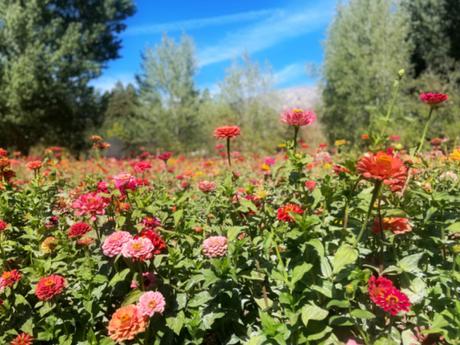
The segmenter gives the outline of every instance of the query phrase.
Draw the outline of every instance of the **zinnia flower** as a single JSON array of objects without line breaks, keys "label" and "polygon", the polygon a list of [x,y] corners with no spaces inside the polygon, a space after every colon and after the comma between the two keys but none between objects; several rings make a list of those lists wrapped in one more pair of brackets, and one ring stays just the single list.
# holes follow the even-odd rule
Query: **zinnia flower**
[{"label": "zinnia flower", "polygon": [[34,340],[32,336],[26,333],[20,333],[20,334],[16,336],[16,338],[11,341],[10,345],[32,345]]},{"label": "zinnia flower", "polygon": [[460,161],[460,149],[458,148],[454,150],[453,151],[449,156],[449,159],[455,161]]},{"label": "zinnia flower", "polygon": [[51,236],[48,237],[41,243],[40,248],[43,253],[48,254],[52,253],[57,246],[58,242],[58,241],[55,237]]},{"label": "zinnia flower", "polygon": [[236,126],[223,126],[215,129],[214,133],[214,137],[218,138],[219,139],[230,139],[240,135],[240,127]]},{"label": "zinnia flower", "polygon": [[104,241],[102,248],[104,255],[109,257],[113,257],[121,254],[123,245],[128,242],[132,239],[132,235],[128,232],[124,231],[116,231],[107,237]]},{"label": "zinnia flower", "polygon": [[382,219],[382,223],[381,225],[378,217],[374,219],[374,223],[372,229],[373,232],[377,234],[381,232],[381,229],[390,231],[395,234],[403,234],[412,231],[412,227],[409,221],[410,220],[406,218],[396,217],[385,217]]},{"label": "zinnia flower", "polygon": [[216,189],[216,185],[215,182],[205,180],[198,182],[198,188],[204,193],[208,193],[213,191]]},{"label": "zinnia flower", "polygon": [[128,173],[120,173],[120,174],[113,176],[113,181],[114,179],[115,186],[121,193],[125,193],[128,190],[135,190],[137,186],[137,181],[135,177]]},{"label": "zinnia flower", "polygon": [[142,315],[152,317],[156,313],[162,314],[164,310],[165,306],[165,300],[163,295],[159,292],[148,291],[148,292],[143,293],[139,299],[138,307]]},{"label": "zinnia flower", "polygon": [[143,173],[143,172],[147,171],[152,168],[152,164],[146,161],[139,161],[132,164],[134,170],[139,173]]},{"label": "zinnia flower", "polygon": [[127,258],[130,258],[138,260],[147,260],[152,258],[153,254],[154,247],[152,242],[148,238],[144,237],[140,237],[138,238],[134,238],[130,240],[122,246],[122,255]]},{"label": "zinnia flower", "polygon": [[141,231],[140,236],[141,237],[148,238],[151,242],[152,243],[154,248],[153,250],[153,254],[156,255],[162,253],[166,248],[166,244],[163,238],[158,233],[151,229],[145,229]]},{"label": "zinnia flower", "polygon": [[439,93],[434,93],[429,92],[425,93],[420,93],[419,97],[422,102],[431,106],[435,106],[440,104],[448,100],[448,96],[447,94]]},{"label": "zinnia flower", "polygon": [[36,161],[31,161],[26,164],[27,168],[31,170],[39,170],[42,166],[42,162],[38,160],[34,160]]},{"label": "zinnia flower", "polygon": [[65,278],[59,275],[54,274],[40,279],[36,287],[35,294],[39,300],[46,301],[50,300],[55,296],[61,294],[65,287],[66,283]]},{"label": "zinnia flower", "polygon": [[109,203],[108,201],[96,192],[89,192],[80,196],[73,202],[72,206],[77,216],[87,215],[91,217],[91,220],[96,220],[96,215],[105,215],[105,209]]},{"label": "zinnia flower", "polygon": [[9,223],[4,222],[6,221],[0,220],[0,232],[2,232],[7,228],[8,224]]},{"label": "zinnia flower", "polygon": [[211,236],[203,241],[203,251],[204,255],[210,258],[221,257],[226,255],[227,251],[228,244],[227,243],[227,238],[224,236]]},{"label": "zinnia flower", "polygon": [[136,335],[145,331],[147,324],[147,320],[142,314],[139,309],[136,305],[128,305],[118,309],[112,316],[108,326],[108,331],[110,338],[117,342],[135,339]]},{"label": "zinnia flower", "polygon": [[376,154],[370,153],[365,154],[359,161],[357,164],[357,169],[365,179],[377,181],[383,181],[384,184],[389,185],[392,191],[398,191],[403,188],[407,175],[407,168],[399,157],[381,151]]},{"label": "zinnia flower", "polygon": [[80,237],[84,235],[92,230],[91,226],[84,222],[76,222],[78,223],[74,223],[69,229],[67,233],[67,234],[69,238],[73,238]]},{"label": "zinnia flower", "polygon": [[147,216],[143,218],[142,222],[141,222],[144,227],[144,229],[149,229],[153,230],[161,226],[161,221],[158,217],[152,216]]},{"label": "zinnia flower", "polygon": [[292,108],[285,111],[281,114],[281,121],[291,126],[298,126],[296,127],[311,125],[316,119],[316,115],[313,111],[298,109],[300,108]]},{"label": "zinnia flower", "polygon": [[403,311],[408,312],[410,308],[410,302],[407,296],[395,287],[392,282],[388,279],[381,276],[375,279],[375,276],[371,276],[368,282],[368,290],[370,299],[378,306],[384,310],[394,316]]},{"label": "zinnia flower", "polygon": [[306,187],[308,191],[312,192],[315,189],[316,185],[316,181],[312,180],[309,180],[305,181],[305,187]]},{"label": "zinnia flower", "polygon": [[14,270],[3,272],[1,276],[0,277],[0,292],[4,290],[6,287],[10,287],[12,286],[21,279],[21,273],[16,269],[12,269]]},{"label": "zinnia flower", "polygon": [[293,214],[298,214],[300,215],[304,213],[304,211],[299,205],[290,203],[280,207],[277,211],[277,219],[284,222],[294,222]]}]

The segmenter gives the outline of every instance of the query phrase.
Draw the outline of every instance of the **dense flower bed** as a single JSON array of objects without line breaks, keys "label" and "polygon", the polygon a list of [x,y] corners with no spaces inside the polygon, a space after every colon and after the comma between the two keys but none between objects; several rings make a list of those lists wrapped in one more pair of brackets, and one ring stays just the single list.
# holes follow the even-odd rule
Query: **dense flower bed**
[{"label": "dense flower bed", "polygon": [[[316,118],[312,112],[294,109],[285,112],[281,120],[294,128],[294,140],[275,156],[261,157],[231,152],[230,143],[245,138],[236,126],[227,126],[216,130],[216,137],[228,143],[217,147],[224,159],[191,159],[166,153],[156,156],[144,153],[130,160],[96,158],[84,161],[66,160],[59,148],[51,148],[41,159],[25,158],[2,149],[0,163],[2,178],[0,204],[1,275],[0,280],[0,344],[269,344],[458,344],[460,340],[460,305],[459,296],[460,236],[460,149],[448,152],[442,140],[432,141],[432,150],[424,154],[407,152],[391,139],[382,150],[371,149],[372,138],[363,135],[364,153],[358,155],[339,152],[343,142],[336,143],[335,156],[326,145],[306,150],[306,145],[297,146],[297,135],[301,126],[308,125]],[[106,147],[101,137],[92,137],[96,150]],[[431,106],[440,99],[431,96],[422,100]]]}]

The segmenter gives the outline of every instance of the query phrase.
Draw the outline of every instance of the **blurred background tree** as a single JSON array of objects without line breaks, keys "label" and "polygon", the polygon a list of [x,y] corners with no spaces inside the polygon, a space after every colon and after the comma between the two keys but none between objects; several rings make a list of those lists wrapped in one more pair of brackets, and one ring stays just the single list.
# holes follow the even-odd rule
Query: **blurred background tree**
[{"label": "blurred background tree", "polygon": [[84,135],[87,128],[100,125],[103,117],[103,103],[100,96],[88,84],[90,80],[100,75],[103,67],[109,60],[117,58],[120,45],[118,34],[125,29],[124,19],[132,15],[135,9],[131,0],[105,0],[93,1],[65,0],[39,0],[33,1],[11,0],[1,0],[0,8],[0,146],[14,146],[26,152],[32,145],[39,144],[65,145],[77,150],[81,148],[85,140]]}]

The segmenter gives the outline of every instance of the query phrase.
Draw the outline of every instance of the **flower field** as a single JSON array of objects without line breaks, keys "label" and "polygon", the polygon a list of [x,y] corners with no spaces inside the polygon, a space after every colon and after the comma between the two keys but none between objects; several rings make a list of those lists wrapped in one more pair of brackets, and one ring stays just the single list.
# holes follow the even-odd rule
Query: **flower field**
[{"label": "flower field", "polygon": [[[217,155],[210,158],[190,158],[166,152],[157,156],[144,151],[134,158],[121,160],[106,158],[101,154],[107,146],[99,136],[93,136],[92,159],[74,160],[58,147],[49,148],[39,157],[23,157],[18,153],[1,150],[0,241],[1,245],[0,296],[0,344],[7,344],[287,344],[460,344],[460,148],[442,139],[431,139],[431,149],[425,142],[426,130],[417,149],[404,148],[392,137],[383,139],[371,133],[362,136],[361,151],[346,150],[343,141],[331,146],[311,147],[297,140],[300,131],[315,120],[314,112],[292,109],[282,114],[283,125],[292,127],[293,137],[271,157],[232,151],[245,136],[237,126],[222,127],[215,130]],[[447,96],[424,94],[422,99],[430,113],[427,125]]]}]

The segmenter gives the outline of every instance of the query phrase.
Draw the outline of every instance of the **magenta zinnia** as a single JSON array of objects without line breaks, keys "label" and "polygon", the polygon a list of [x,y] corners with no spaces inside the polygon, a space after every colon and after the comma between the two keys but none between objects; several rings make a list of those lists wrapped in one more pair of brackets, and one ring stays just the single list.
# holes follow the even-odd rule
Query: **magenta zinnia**
[{"label": "magenta zinnia", "polygon": [[394,316],[401,312],[408,312],[410,308],[410,302],[407,296],[395,287],[392,282],[388,279],[380,275],[377,279],[375,276],[371,276],[368,282],[368,291],[370,299],[378,306],[387,312]]}]

